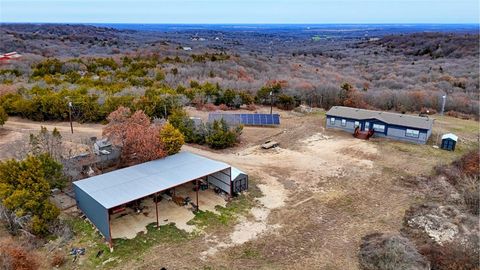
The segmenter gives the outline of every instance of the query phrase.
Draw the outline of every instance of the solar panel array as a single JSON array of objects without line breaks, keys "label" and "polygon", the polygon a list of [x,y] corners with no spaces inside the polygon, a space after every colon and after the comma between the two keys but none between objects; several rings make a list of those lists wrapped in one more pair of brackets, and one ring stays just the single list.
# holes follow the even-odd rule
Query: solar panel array
[{"label": "solar panel array", "polygon": [[210,113],[209,116],[208,122],[212,122],[215,120],[219,120],[224,119],[228,124],[233,125],[240,125],[238,124],[257,126],[261,126],[280,125],[280,118],[279,114],[236,114],[214,113]]}]

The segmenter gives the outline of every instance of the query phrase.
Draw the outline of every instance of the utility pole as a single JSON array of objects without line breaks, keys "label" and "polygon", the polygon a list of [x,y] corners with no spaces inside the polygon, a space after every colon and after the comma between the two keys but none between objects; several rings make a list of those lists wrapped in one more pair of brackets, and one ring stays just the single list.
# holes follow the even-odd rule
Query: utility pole
[{"label": "utility pole", "polygon": [[440,115],[444,116],[442,115],[444,115],[444,111],[446,102],[446,94],[442,96],[442,106]]},{"label": "utility pole", "polygon": [[270,103],[271,107],[270,113],[272,116],[273,106],[273,91],[270,91],[269,96],[270,94],[270,102],[271,104]]},{"label": "utility pole", "polygon": [[72,117],[72,108],[73,106],[71,101],[68,102],[69,112],[69,118],[71,130],[72,135],[73,134],[73,130]]}]

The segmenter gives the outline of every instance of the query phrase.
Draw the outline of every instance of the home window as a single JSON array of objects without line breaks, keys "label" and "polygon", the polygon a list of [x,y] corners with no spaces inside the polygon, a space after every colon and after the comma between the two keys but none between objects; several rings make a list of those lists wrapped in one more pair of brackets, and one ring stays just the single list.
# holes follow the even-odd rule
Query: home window
[{"label": "home window", "polygon": [[342,119],[341,121],[341,125],[344,126],[346,126],[347,121],[345,120],[347,119]]},{"label": "home window", "polygon": [[360,122],[359,121],[355,121],[354,126],[356,127],[354,128],[359,127],[360,127]]},{"label": "home window", "polygon": [[330,118],[330,123],[331,125],[335,125],[335,118],[333,117]]},{"label": "home window", "polygon": [[385,130],[385,125],[377,124],[373,124],[373,129],[377,132],[384,132]]},{"label": "home window", "polygon": [[369,122],[365,122],[365,126],[364,129],[365,131],[369,131],[370,123]]},{"label": "home window", "polygon": [[418,130],[410,129],[406,129],[406,133],[405,136],[408,137],[418,138],[419,136],[419,132]]}]

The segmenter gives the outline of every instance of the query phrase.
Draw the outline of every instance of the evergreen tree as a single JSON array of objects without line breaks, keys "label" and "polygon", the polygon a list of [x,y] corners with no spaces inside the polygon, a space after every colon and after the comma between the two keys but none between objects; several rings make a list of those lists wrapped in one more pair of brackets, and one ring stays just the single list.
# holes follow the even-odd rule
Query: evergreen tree
[{"label": "evergreen tree", "polygon": [[185,141],[184,142],[184,137],[182,133],[172,125],[169,123],[167,123],[161,128],[160,133],[160,139],[163,144],[163,146],[168,155],[172,155],[179,152],[181,148]]},{"label": "evergreen tree", "polygon": [[59,210],[49,201],[50,191],[51,187],[45,176],[45,171],[41,159],[34,156],[28,156],[25,160],[19,161],[12,159],[0,163],[0,202],[7,210],[11,211],[19,217],[30,216],[29,230],[34,234],[39,235],[45,235],[48,231],[48,224],[52,221],[59,215]]},{"label": "evergreen tree", "polygon": [[5,111],[1,105],[0,107],[0,126],[2,126],[7,121],[8,117],[7,113]]}]

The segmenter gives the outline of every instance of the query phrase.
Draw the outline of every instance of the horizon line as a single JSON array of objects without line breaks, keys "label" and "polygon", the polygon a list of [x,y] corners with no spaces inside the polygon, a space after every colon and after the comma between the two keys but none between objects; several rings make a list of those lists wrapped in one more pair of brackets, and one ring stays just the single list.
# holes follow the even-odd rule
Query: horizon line
[{"label": "horizon line", "polygon": [[130,24],[153,25],[475,25],[480,26],[480,22],[377,22],[369,22],[365,23],[359,22],[317,22],[313,23],[301,22],[281,23],[275,22],[264,23],[260,22],[252,23],[237,23],[233,22],[217,23],[211,23],[189,22],[184,23],[164,22],[146,22],[148,23],[140,22],[39,22],[15,22],[17,21],[4,22],[0,21],[0,24]]}]

